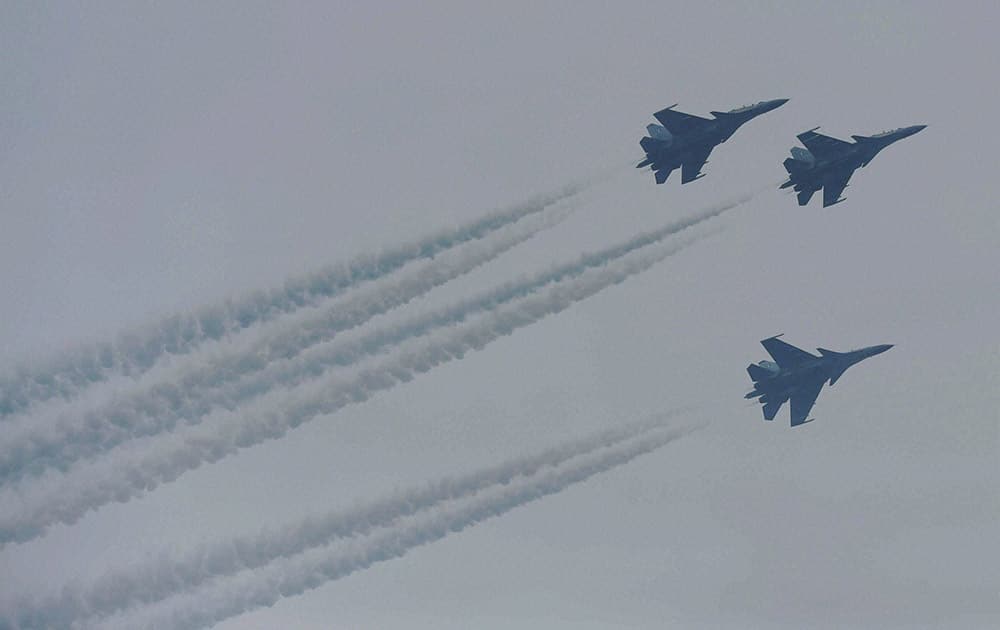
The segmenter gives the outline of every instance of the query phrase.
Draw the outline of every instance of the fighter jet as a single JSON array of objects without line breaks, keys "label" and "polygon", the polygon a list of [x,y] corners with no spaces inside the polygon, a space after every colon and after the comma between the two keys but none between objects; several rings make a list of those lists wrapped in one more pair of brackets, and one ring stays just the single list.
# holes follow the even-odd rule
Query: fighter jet
[{"label": "fighter jet", "polygon": [[817,190],[823,188],[823,206],[827,207],[845,200],[840,196],[855,170],[866,165],[883,149],[894,142],[912,135],[924,129],[927,125],[917,125],[884,132],[870,136],[853,135],[854,142],[849,142],[816,133],[818,127],[796,136],[805,147],[795,147],[791,149],[792,157],[784,159],[783,165],[789,174],[789,180],[779,188],[794,186],[800,207],[806,205]]},{"label": "fighter jet", "polygon": [[786,103],[789,99],[776,99],[742,107],[726,112],[713,111],[710,119],[675,111],[676,104],[652,114],[662,125],[651,124],[647,126],[648,136],[640,139],[640,145],[646,154],[646,158],[636,168],[651,166],[657,184],[663,184],[673,170],[682,167],[681,184],[689,183],[703,176],[700,172],[714,147],[726,141],[740,126],[759,115],[770,111]]},{"label": "fighter jet", "polygon": [[785,401],[791,400],[790,410],[791,426],[794,427],[812,421],[807,418],[824,384],[833,385],[849,367],[865,359],[884,352],[894,346],[886,344],[873,346],[846,352],[837,352],[818,347],[819,357],[780,340],[779,335],[760,341],[774,360],[749,365],[747,371],[754,385],[754,390],[745,395],[745,399],[756,398],[763,404],[764,420],[772,421]]}]

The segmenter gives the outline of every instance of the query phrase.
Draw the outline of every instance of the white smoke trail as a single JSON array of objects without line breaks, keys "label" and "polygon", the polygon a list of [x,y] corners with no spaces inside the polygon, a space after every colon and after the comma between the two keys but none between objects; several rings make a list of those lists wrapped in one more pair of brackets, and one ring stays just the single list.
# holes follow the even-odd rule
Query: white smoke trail
[{"label": "white smoke trail", "polygon": [[148,370],[166,355],[186,355],[205,341],[221,339],[233,333],[316,303],[363,283],[383,277],[411,262],[429,258],[463,243],[482,238],[495,231],[581,192],[588,185],[581,182],[507,210],[492,213],[472,222],[373,254],[365,255],[317,272],[287,280],[281,288],[259,292],[190,313],[169,317],[148,328],[124,335],[112,341],[78,349],[35,366],[23,366],[0,379],[0,419],[25,410],[36,403],[55,398],[71,399],[88,387],[116,375],[136,376]]},{"label": "white smoke trail", "polygon": [[434,542],[524,505],[554,494],[597,475],[623,465],[642,455],[655,451],[689,432],[661,430],[628,443],[576,458],[562,465],[504,486],[495,486],[455,505],[420,513],[407,523],[378,532],[344,549],[321,547],[296,556],[281,559],[270,566],[225,580],[195,593],[169,600],[127,621],[128,627],[193,629],[207,627],[229,618],[257,609],[271,606],[281,599],[301,594],[380,563],[404,556],[411,550]]},{"label": "white smoke trail", "polygon": [[[163,382],[154,382],[124,396],[119,396],[98,409],[80,413],[74,404],[54,418],[31,416],[9,426],[0,439],[0,485],[14,482],[26,475],[38,475],[50,467],[64,470],[75,461],[92,457],[127,440],[171,430],[181,421],[192,423],[219,404],[232,409],[239,398],[220,392],[224,385],[261,370],[273,362],[291,359],[310,346],[330,339],[340,333],[358,326],[494,259],[540,232],[561,222],[571,210],[568,206],[562,211],[543,213],[504,227],[488,237],[446,253],[416,269],[401,272],[399,276],[375,282],[351,292],[320,310],[260,334],[250,344],[241,344],[204,356],[196,352],[187,357],[188,362]],[[260,377],[253,384],[243,384],[242,391],[260,393]]]},{"label": "white smoke trail", "polygon": [[[23,541],[39,536],[54,522],[72,523],[90,510],[113,501],[125,502],[204,464],[215,462],[244,448],[283,436],[287,431],[316,418],[362,401],[473,351],[479,350],[493,341],[566,308],[655,265],[699,238],[696,234],[687,240],[654,243],[617,260],[524,298],[509,307],[492,310],[474,321],[428,336],[419,347],[388,358],[345,381],[318,379],[290,392],[285,398],[267,397],[257,408],[214,414],[220,420],[173,433],[154,440],[147,451],[113,458],[102,471],[69,474],[41,498],[21,492],[10,501],[23,504],[0,513],[0,542]],[[715,209],[690,218],[674,234],[721,214],[725,210]]]},{"label": "white smoke trail", "polygon": [[[8,435],[0,444],[0,483],[15,481],[27,472],[39,473],[48,465],[64,470],[79,459],[92,457],[127,440],[172,430],[181,422],[191,424],[216,408],[234,409],[238,404],[277,386],[293,386],[318,375],[331,366],[346,366],[389,347],[445,326],[454,325],[479,312],[493,309],[529,294],[549,284],[579,275],[691,226],[691,222],[705,220],[698,215],[640,235],[615,246],[581,256],[578,260],[503,286],[450,307],[372,332],[359,340],[332,344],[293,360],[285,360],[347,328],[414,297],[458,272],[448,265],[433,267],[429,273],[379,289],[372,295],[330,309],[328,316],[299,324],[282,334],[265,338],[248,349],[239,349],[191,370],[174,382],[157,384],[79,419],[66,419],[58,429],[34,424],[21,434]],[[495,252],[489,249],[456,267],[462,271]],[[744,197],[711,210],[712,216],[748,201]],[[523,227],[510,238],[528,238]],[[507,249],[508,242],[500,242],[493,249]],[[562,217],[550,213],[546,221],[558,220]]]},{"label": "white smoke trail", "polygon": [[462,476],[448,478],[396,493],[392,496],[359,508],[311,517],[274,531],[224,541],[198,549],[181,559],[141,566],[104,576],[89,587],[64,587],[57,597],[21,602],[11,616],[22,627],[66,627],[87,617],[106,616],[131,607],[150,604],[196,588],[210,580],[265,566],[277,559],[292,556],[339,539],[366,535],[379,528],[395,524],[405,517],[475,494],[492,486],[511,483],[519,478],[533,475],[545,468],[558,466],[573,458],[621,443],[653,430],[665,428],[671,414],[664,414],[645,421],[622,426],[569,442],[533,455],[518,458]]}]

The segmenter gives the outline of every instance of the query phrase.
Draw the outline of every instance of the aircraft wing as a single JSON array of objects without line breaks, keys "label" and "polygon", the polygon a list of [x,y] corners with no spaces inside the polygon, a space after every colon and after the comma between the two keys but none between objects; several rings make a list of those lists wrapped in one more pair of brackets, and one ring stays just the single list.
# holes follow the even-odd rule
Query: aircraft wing
[{"label": "aircraft wing", "polygon": [[807,422],[809,414],[823,386],[825,379],[815,381],[811,382],[797,390],[792,394],[790,411],[791,423],[792,427],[798,426]]},{"label": "aircraft wing", "polygon": [[701,128],[712,121],[708,119],[676,111],[670,108],[668,108],[652,114],[656,119],[673,134],[678,135],[684,135],[693,131]]},{"label": "aircraft wing", "polygon": [[799,140],[817,159],[821,159],[825,157],[838,155],[848,151],[853,145],[852,143],[814,132],[814,130],[810,130],[796,136]]},{"label": "aircraft wing", "polygon": [[676,167],[668,166],[669,167],[664,167],[656,163],[653,164],[654,173],[654,177],[657,184],[663,184]]},{"label": "aircraft wing", "polygon": [[817,188],[805,188],[798,192],[797,195],[798,205],[803,206],[807,205],[813,194],[816,192]]},{"label": "aircraft wing", "polygon": [[803,362],[817,358],[817,357],[805,351],[780,340],[776,336],[760,342],[780,367],[791,367]]},{"label": "aircraft wing", "polygon": [[788,399],[787,397],[783,397],[776,400],[771,400],[764,405],[762,409],[765,420],[772,421],[782,406]]},{"label": "aircraft wing", "polygon": [[853,172],[852,170],[845,175],[837,176],[824,180],[823,195],[823,206],[827,207],[840,201],[840,195],[847,186]]},{"label": "aircraft wing", "polygon": [[681,183],[684,184],[696,180],[702,176],[700,172],[707,160],[712,150],[712,146],[707,148],[694,154],[682,163],[682,170]]}]

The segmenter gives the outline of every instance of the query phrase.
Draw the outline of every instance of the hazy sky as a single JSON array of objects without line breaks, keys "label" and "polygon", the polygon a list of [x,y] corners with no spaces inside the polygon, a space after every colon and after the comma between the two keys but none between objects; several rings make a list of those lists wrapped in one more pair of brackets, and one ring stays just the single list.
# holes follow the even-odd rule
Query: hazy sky
[{"label": "hazy sky", "polygon": [[[751,192],[757,196],[714,223],[723,230],[625,282],[369,400],[188,474],[134,501],[108,506],[32,541],[0,547],[0,593],[56,592],[63,585],[336,508],[347,508],[441,476],[462,474],[596,431],[683,407],[677,422],[706,423],[706,428],[604,475],[388,562],[219,625],[223,628],[881,628],[1000,627],[1000,340],[998,336],[1000,209],[994,191],[1000,160],[993,142],[1000,10],[993,2],[754,2],[475,4],[173,3],[6,4],[0,11],[0,345],[4,372],[196,307],[280,284],[286,277],[395,245],[610,171],[572,201],[575,214],[481,268],[368,325],[377,328],[561,262]],[[746,364],[766,357],[758,340],[779,333],[806,349],[896,344],[892,350],[854,368],[819,397],[812,424],[791,431],[785,411],[771,424],[746,400]],[[643,157],[637,143],[654,111],[669,105],[700,115],[774,97],[791,102],[747,124],[713,153],[697,183],[654,186],[651,174],[630,168]],[[842,139],[915,123],[929,128],[889,148],[853,178],[840,206],[799,208],[778,186],[794,135],[813,127]],[[116,383],[102,394],[113,398],[129,384]]]}]

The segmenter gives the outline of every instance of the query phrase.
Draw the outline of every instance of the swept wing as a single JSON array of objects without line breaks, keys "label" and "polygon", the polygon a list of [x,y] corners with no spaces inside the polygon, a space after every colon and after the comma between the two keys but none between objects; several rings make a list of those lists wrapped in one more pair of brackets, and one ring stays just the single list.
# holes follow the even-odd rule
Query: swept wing
[{"label": "swept wing", "polygon": [[778,365],[783,368],[792,367],[804,362],[819,358],[814,355],[792,345],[782,341],[776,337],[773,337],[760,342]]},{"label": "swept wing", "polygon": [[670,108],[668,108],[652,114],[656,119],[674,135],[684,135],[702,128],[713,121],[708,119],[676,111]]},{"label": "swept wing", "polygon": [[790,414],[792,427],[806,423],[810,412],[825,382],[825,379],[815,380],[798,388],[791,396]]},{"label": "swept wing", "polygon": [[770,400],[764,404],[762,409],[765,420],[772,421],[783,404],[788,400],[788,397],[782,397],[778,399]]},{"label": "swept wing", "polygon": [[682,167],[681,184],[688,183],[697,179],[703,175],[700,172],[707,160],[712,150],[712,146],[707,148],[700,150],[682,163]]},{"label": "swept wing", "polygon": [[849,171],[845,175],[841,174],[825,179],[823,187],[823,206],[827,207],[835,204],[842,200],[840,196],[843,191],[847,186],[854,171]]},{"label": "swept wing", "polygon": [[821,159],[838,156],[848,152],[854,146],[852,143],[821,134],[817,133],[812,129],[797,136],[799,140],[817,159]]}]

